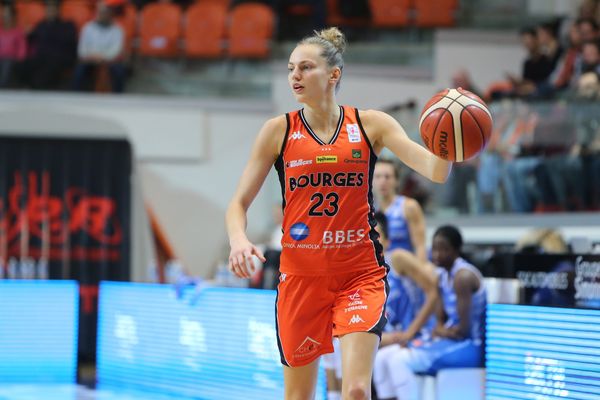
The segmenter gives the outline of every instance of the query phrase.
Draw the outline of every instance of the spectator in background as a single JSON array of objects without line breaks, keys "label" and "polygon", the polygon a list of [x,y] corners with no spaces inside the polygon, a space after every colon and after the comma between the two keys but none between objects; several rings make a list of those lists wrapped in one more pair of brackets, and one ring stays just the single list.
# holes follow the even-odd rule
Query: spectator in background
[{"label": "spectator in background", "polygon": [[600,42],[597,40],[590,40],[592,41],[585,42],[582,47],[581,62],[576,65],[574,74],[576,93],[577,97],[588,99],[596,99],[600,93]]},{"label": "spectator in background", "polygon": [[520,78],[509,76],[509,79],[513,82],[515,94],[519,97],[539,97],[538,89],[548,81],[553,69],[552,61],[543,53],[537,33],[534,29],[526,28],[521,31],[521,41],[527,52],[528,56],[524,62],[523,67],[522,77]]},{"label": "spectator in background", "polygon": [[580,57],[582,40],[580,31],[577,23],[573,23],[569,28],[568,41],[568,47],[562,59],[553,83],[554,89],[557,90],[566,89],[569,85],[573,76],[577,59]]},{"label": "spectator in background", "polygon": [[16,26],[14,21],[15,13],[14,6],[8,5],[2,9],[3,13],[2,18],[3,23],[0,27],[0,88],[6,88],[11,83],[13,72],[17,63],[21,62],[25,58],[27,49],[25,35],[22,29]]},{"label": "spectator in background", "polygon": [[551,72],[555,70],[564,51],[558,39],[557,33],[558,31],[558,23],[554,22],[546,22],[536,27],[536,33],[539,41],[540,51],[545,57],[547,57],[550,63]]},{"label": "spectator in background", "polygon": [[74,89],[80,91],[88,88],[93,80],[92,78],[99,67],[107,67],[110,74],[112,91],[116,93],[120,93],[124,91],[125,75],[125,68],[121,59],[124,43],[124,34],[122,28],[117,24],[113,22],[112,10],[103,2],[98,4],[97,18],[85,25],[82,31],[78,47],[79,62],[75,70],[74,83]]},{"label": "spectator in background", "polygon": [[36,89],[57,89],[63,80],[65,73],[75,65],[77,45],[77,31],[75,26],[72,22],[62,20],[59,16],[58,4],[54,1],[48,1],[46,11],[46,18],[36,26],[28,37],[29,45],[32,50],[28,59],[26,59],[21,70],[21,80],[24,85]]}]

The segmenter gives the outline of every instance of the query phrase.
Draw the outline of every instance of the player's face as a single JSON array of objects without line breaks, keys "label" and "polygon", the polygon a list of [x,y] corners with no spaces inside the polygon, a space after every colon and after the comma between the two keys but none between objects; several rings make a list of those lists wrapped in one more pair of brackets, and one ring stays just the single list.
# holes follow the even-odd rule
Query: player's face
[{"label": "player's face", "polygon": [[331,86],[330,78],[332,73],[325,60],[320,54],[322,50],[318,45],[306,44],[297,46],[290,56],[288,66],[288,81],[293,92],[296,98],[299,102],[306,102],[306,100],[322,97]]},{"label": "player's face", "polygon": [[373,186],[375,191],[378,196],[388,197],[394,195],[397,183],[394,168],[391,164],[387,163],[380,163],[375,164],[373,179]]},{"label": "player's face", "polygon": [[451,268],[455,260],[458,256],[456,251],[448,240],[444,236],[440,235],[436,235],[433,239],[432,244],[432,261],[435,265],[447,268],[447,269]]}]

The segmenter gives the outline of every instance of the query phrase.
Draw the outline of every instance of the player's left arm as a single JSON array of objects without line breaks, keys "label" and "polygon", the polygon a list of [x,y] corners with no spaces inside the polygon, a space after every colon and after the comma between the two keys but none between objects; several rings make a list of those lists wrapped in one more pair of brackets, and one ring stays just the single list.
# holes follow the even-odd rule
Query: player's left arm
[{"label": "player's left arm", "polygon": [[383,112],[374,110],[361,111],[361,120],[366,133],[374,149],[378,153],[384,146],[390,150],[404,163],[415,171],[436,183],[444,183],[447,179],[452,167],[452,162],[444,160],[436,156],[422,146],[410,139],[400,124],[393,118],[389,115]]},{"label": "player's left arm", "polygon": [[416,200],[411,198],[406,198],[404,205],[405,209],[405,214],[409,230],[411,243],[413,247],[415,255],[424,263],[427,259],[425,244],[425,219],[422,208]]},{"label": "player's left arm", "polygon": [[454,338],[459,339],[468,337],[470,333],[470,313],[473,295],[479,288],[479,282],[475,274],[467,270],[461,270],[454,276],[454,290],[456,294],[456,306],[459,320],[459,324],[456,326],[450,327],[454,334]]}]

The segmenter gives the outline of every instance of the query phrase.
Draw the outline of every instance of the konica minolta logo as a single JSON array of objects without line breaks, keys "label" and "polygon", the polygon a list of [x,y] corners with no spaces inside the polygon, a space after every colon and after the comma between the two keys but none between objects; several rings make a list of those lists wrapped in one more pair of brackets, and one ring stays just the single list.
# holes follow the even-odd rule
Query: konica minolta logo
[{"label": "konica minolta logo", "polygon": [[290,231],[290,235],[293,239],[297,241],[301,241],[308,237],[309,233],[309,227],[305,224],[301,222],[298,222],[291,226]]}]

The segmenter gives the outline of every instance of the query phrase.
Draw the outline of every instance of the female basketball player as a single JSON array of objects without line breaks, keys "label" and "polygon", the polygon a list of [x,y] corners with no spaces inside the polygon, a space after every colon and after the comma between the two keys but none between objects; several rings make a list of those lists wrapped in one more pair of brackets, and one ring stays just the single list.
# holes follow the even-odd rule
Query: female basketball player
[{"label": "female basketball player", "polygon": [[282,187],[284,213],[280,279],[276,304],[278,343],[284,368],[285,399],[312,399],[317,377],[319,355],[332,352],[332,336],[340,337],[343,368],[342,398],[347,399],[369,399],[374,355],[378,347],[381,330],[385,324],[386,267],[374,227],[371,187],[374,164],[381,149],[387,147],[407,165],[435,182],[445,182],[452,164],[439,158],[408,138],[401,126],[389,115],[376,111],[359,111],[353,107],[337,105],[335,96],[343,71],[344,35],[336,28],[330,28],[302,40],[288,58],[289,83],[294,95],[305,108],[268,120],[260,131],[226,216],[231,249],[229,263],[231,269],[238,277],[249,277],[251,272],[250,258],[255,255],[264,260],[263,254],[248,240],[245,232],[247,210],[263,183],[271,167],[275,164]]},{"label": "female basketball player", "polygon": [[432,244],[432,262],[439,267],[439,292],[442,300],[437,313],[437,325],[434,330],[435,339],[421,342],[413,342],[406,348],[395,346],[383,347],[377,354],[375,364],[374,380],[379,400],[395,400],[415,399],[416,389],[415,373],[436,373],[442,368],[479,367],[483,366],[486,293],[482,276],[478,270],[461,257],[462,236],[455,226],[442,226],[435,231]]},{"label": "female basketball player", "polygon": [[397,249],[404,249],[413,253],[424,262],[427,258],[425,244],[425,220],[422,209],[416,200],[408,197],[396,194],[396,189],[398,182],[398,171],[393,161],[385,159],[380,159],[375,163],[373,185],[378,207],[384,212],[388,222],[389,244],[388,252]]}]

